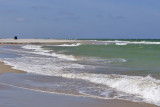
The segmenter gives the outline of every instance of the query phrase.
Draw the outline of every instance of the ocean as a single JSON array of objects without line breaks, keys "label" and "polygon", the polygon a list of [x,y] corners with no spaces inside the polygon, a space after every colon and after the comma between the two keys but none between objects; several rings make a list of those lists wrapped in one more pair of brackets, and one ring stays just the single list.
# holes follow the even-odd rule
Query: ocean
[{"label": "ocean", "polygon": [[13,77],[16,75],[3,76],[0,78],[4,78],[8,77],[12,81],[5,81],[0,79],[3,83],[19,87],[30,89],[37,90],[50,93],[60,93],[92,97],[106,99],[120,99],[132,101],[137,102],[144,102],[160,106],[160,40],[87,40],[83,43],[65,44],[60,44],[54,45],[48,44],[30,45],[32,44],[25,45],[5,46],[1,46],[0,51],[4,51],[0,55],[0,61],[5,62],[5,64],[13,66],[14,69],[18,69],[27,72],[27,74],[17,74],[16,78]]}]

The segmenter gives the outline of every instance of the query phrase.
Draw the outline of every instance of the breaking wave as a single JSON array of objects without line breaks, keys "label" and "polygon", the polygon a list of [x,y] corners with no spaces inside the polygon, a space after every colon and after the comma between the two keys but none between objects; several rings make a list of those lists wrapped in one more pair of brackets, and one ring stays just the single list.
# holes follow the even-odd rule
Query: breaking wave
[{"label": "breaking wave", "polygon": [[117,45],[121,45],[134,44],[150,44],[159,45],[160,43],[160,42],[156,42],[148,41],[124,41],[116,40],[114,41],[107,41],[105,42],[111,43],[115,43]]},{"label": "breaking wave", "polygon": [[116,40],[110,41],[112,40],[108,40],[104,41],[88,41],[91,42],[92,44],[96,44],[99,45],[99,44],[108,45],[110,44],[121,45],[134,44],[143,44],[156,45],[160,45],[160,42],[148,41],[126,41]]},{"label": "breaking wave", "polygon": [[42,49],[42,46],[38,45],[26,45],[22,47],[22,48],[26,49],[30,49],[35,50],[29,53],[32,53],[42,55],[51,56],[63,59],[68,60],[76,61],[76,58],[72,55],[70,55],[58,54],[52,51],[48,50]]},{"label": "breaking wave", "polygon": [[54,46],[58,46],[65,47],[69,47],[80,46],[81,44],[82,43],[77,43],[75,44],[68,44],[56,45],[51,45]]},{"label": "breaking wave", "polygon": [[[43,75],[54,76],[58,76],[68,78],[85,80],[96,84],[99,84],[107,86],[117,90],[118,91],[133,95],[139,98],[143,99],[144,102],[152,103],[155,104],[160,105],[160,80],[155,79],[149,76],[145,77],[137,76],[131,76],[115,74],[100,74],[76,72],[65,70],[66,69],[70,69],[77,68],[84,69],[90,67],[84,65],[73,63],[63,61],[58,59],[58,60],[51,58],[30,57],[22,57],[20,58],[6,58],[2,60],[6,63],[6,64],[11,65],[16,69],[23,70],[29,73],[34,73]],[[121,95],[122,94],[118,95],[121,96]]]}]

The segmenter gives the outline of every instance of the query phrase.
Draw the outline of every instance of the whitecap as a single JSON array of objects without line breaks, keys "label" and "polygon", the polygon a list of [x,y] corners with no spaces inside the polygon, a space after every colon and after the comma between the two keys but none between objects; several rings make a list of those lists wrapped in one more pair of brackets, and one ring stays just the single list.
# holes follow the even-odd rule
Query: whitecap
[{"label": "whitecap", "polygon": [[71,47],[80,46],[81,44],[82,43],[77,43],[75,44],[68,44],[56,45],[50,45],[52,46],[56,46],[67,47]]},{"label": "whitecap", "polygon": [[116,45],[127,45],[129,43],[116,43]]},{"label": "whitecap", "polygon": [[31,53],[38,54],[40,55],[51,56],[64,59],[67,60],[77,61],[76,60],[76,58],[72,55],[70,55],[58,54],[50,50],[47,50],[43,49],[41,45],[26,45],[21,48],[28,49],[34,50],[27,53]]}]

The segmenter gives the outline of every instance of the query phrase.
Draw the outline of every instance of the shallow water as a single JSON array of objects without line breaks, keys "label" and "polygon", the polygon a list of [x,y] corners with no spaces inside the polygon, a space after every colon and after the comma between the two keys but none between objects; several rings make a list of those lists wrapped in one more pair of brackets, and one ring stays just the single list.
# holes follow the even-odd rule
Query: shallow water
[{"label": "shallow water", "polygon": [[10,81],[3,81],[3,82],[21,87],[21,86],[40,90],[44,90],[50,92],[57,92],[73,94],[104,98],[123,99],[134,101],[146,102],[159,105],[160,103],[160,56],[160,42],[156,40],[157,41],[126,41],[114,40],[96,41],[94,40],[84,44],[80,44],[80,43],[68,45],[69,44],[57,45],[36,45],[14,46],[4,46],[0,48],[8,54],[0,54],[0,60],[4,62],[9,65],[11,65],[16,69],[23,70],[29,73],[23,76],[19,76],[19,78],[14,79]]}]

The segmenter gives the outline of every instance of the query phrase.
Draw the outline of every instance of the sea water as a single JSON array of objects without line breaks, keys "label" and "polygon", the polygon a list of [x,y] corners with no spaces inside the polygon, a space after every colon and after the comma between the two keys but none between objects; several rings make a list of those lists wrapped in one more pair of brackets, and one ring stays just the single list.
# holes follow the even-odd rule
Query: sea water
[{"label": "sea water", "polygon": [[32,45],[10,46],[4,46],[0,48],[7,53],[11,53],[18,56],[12,57],[0,57],[0,60],[4,62],[9,65],[12,65],[14,69],[24,70],[28,73],[26,81],[22,81],[10,82],[10,84],[13,84],[19,87],[23,86],[24,87],[32,88],[38,90],[45,90],[45,92],[59,92],[86,96],[111,99],[121,99],[134,101],[145,102],[153,104],[160,105],[160,40],[88,40],[88,42],[84,43],[65,44],[57,45],[49,45],[45,44],[39,45]]}]

